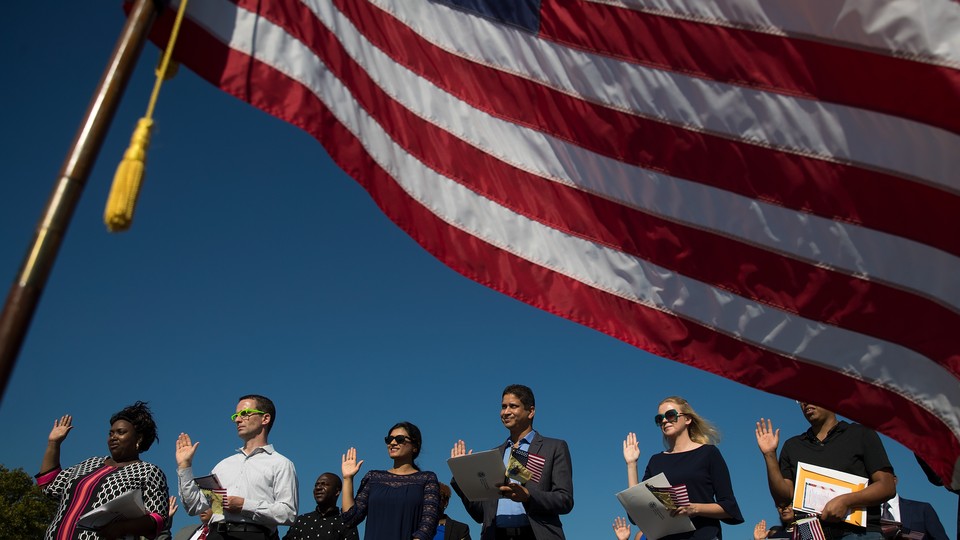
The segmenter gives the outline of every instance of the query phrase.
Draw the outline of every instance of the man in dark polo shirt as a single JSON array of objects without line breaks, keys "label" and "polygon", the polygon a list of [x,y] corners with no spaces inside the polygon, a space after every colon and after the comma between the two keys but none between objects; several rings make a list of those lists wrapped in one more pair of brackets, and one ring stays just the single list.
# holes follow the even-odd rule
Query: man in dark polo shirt
[{"label": "man in dark polo shirt", "polygon": [[[811,404],[800,402],[801,409],[811,427],[803,434],[792,437],[784,443],[779,460],[776,453],[779,442],[779,429],[774,430],[771,421],[761,418],[756,427],[757,442],[765,462],[770,492],[777,504],[792,501],[798,461],[868,478],[870,484],[861,491],[839,495],[824,505],[820,518],[827,540],[878,540],[882,538],[880,526],[880,505],[896,494],[892,468],[879,436],[872,430],[861,425],[838,421],[834,413]],[[866,529],[842,522],[851,509],[866,507],[868,516]]]}]

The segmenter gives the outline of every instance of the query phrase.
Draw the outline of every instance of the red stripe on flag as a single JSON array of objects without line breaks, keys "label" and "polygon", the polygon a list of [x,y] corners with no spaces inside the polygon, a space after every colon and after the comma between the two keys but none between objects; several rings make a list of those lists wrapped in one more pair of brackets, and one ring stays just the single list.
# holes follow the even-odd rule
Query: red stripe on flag
[{"label": "red stripe on flag", "polygon": [[[300,85],[256,61],[235,53],[237,65],[249,65],[253,71],[248,80],[257,80],[250,98],[253,103],[261,103],[285,121],[292,121],[306,112],[308,117],[321,117],[320,121],[306,129],[325,146],[339,166],[364,186],[387,216],[438,259],[469,278],[539,308],[593,328],[651,352],[754,387],[789,397],[810,399],[797,389],[816,388],[823,405],[883,431],[911,448],[927,448],[921,456],[944,477],[949,477],[955,459],[960,456],[960,444],[941,420],[904,397],[834,371],[783,357],[673,315],[645,307],[609,294],[515,256],[447,224],[412,199],[365,152],[361,143]],[[301,94],[291,101],[301,104],[295,111],[285,108],[281,100],[292,92]],[[224,89],[238,96],[245,91],[238,86]],[[645,328],[661,328],[659,335],[645,334]],[[931,440],[943,445],[933,451]],[[722,364],[712,360],[718,357],[726,359]]]},{"label": "red stripe on flag", "polygon": [[545,464],[545,459],[539,455],[528,453],[527,467],[533,474],[538,482],[541,477]]},{"label": "red stripe on flag", "polygon": [[[927,355],[955,374],[960,375],[960,356],[953,341],[939,329],[945,324],[960,326],[960,315],[933,301],[875,282],[867,281],[793,259],[702,230],[633,210],[608,200],[546,180],[510,166],[415,115],[385,94],[347,54],[335,36],[320,25],[310,31],[310,46],[319,57],[393,139],[430,168],[519,213],[556,228],[616,248],[707,283],[799,315],[895,342]],[[905,320],[901,313],[910,312],[914,316]],[[875,306],[870,310],[857,309],[864,305]]]},{"label": "red stripe on flag", "polygon": [[[503,251],[447,224],[414,201],[362,151],[361,146],[343,126],[331,124],[332,131],[317,137],[322,141],[337,141],[326,146],[338,164],[365,187],[383,211],[421,245],[445,264],[471,279],[539,308],[593,328],[648,351],[757,388],[789,397],[810,399],[802,393],[802,388],[815,388],[824,407],[842,411],[850,418],[878,428],[909,447],[927,450],[920,455],[945,478],[950,478],[954,461],[960,454],[960,443],[942,420],[902,396],[833,371],[774,354],[671,314],[648,308],[596,289]],[[646,328],[658,328],[662,331],[655,336],[645,333]],[[930,441],[939,441],[944,447],[930,448]],[[724,358],[719,364],[714,358]]]},{"label": "red stripe on flag", "polygon": [[[370,41],[397,62],[478,109],[523,126],[530,126],[598,153],[628,163],[764,201],[912,239],[960,256],[960,235],[943,235],[943,225],[954,221],[960,196],[884,173],[767,148],[649,120],[578,99],[520,77],[466,60],[434,46],[385,12],[365,2],[334,0],[335,4]],[[318,28],[299,22],[312,15],[304,6],[299,13],[276,8],[283,0],[264,0],[261,13],[319,52]],[[904,206],[904,200],[916,201]],[[530,104],[551,104],[538,107]]]},{"label": "red stripe on flag", "polygon": [[524,450],[516,449],[513,450],[514,456],[531,474],[530,478],[533,482],[538,483],[540,482],[545,460],[541,457]]},{"label": "red stripe on flag", "polygon": [[[180,50],[203,51],[183,60],[195,70],[225,90],[270,113],[305,129],[324,143],[334,160],[365,187],[385,213],[428,251],[455,270],[476,281],[542,309],[596,329],[651,352],[777,394],[809,400],[804,388],[816,388],[820,404],[879,430],[917,451],[943,479],[950,480],[960,451],[960,443],[942,419],[900,394],[826,368],[782,356],[682,317],[645,306],[594,288],[493,246],[445,222],[410,197],[365,151],[362,144],[306,89],[279,72],[243,54],[226,50],[224,45],[205,33],[200,26],[188,21],[183,31]],[[169,19],[169,12],[157,28],[164,37]]]},{"label": "red stripe on flag", "polygon": [[954,132],[960,132],[960,114],[944,114],[943,104],[954,102],[960,83],[960,74],[957,70],[866,51],[803,39],[787,37],[658,15],[596,2],[575,2],[563,0],[542,0],[541,34],[546,38],[578,48],[596,51],[620,59],[734,84],[854,106],[912,119]]}]

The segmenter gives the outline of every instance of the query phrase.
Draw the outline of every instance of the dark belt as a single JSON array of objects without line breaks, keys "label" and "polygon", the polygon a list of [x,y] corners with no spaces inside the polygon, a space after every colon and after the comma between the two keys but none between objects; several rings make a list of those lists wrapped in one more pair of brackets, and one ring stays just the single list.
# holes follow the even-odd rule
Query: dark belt
[{"label": "dark belt", "polygon": [[497,527],[495,531],[495,538],[498,540],[510,540],[514,539],[523,540],[536,540],[532,529],[529,525],[524,527]]}]

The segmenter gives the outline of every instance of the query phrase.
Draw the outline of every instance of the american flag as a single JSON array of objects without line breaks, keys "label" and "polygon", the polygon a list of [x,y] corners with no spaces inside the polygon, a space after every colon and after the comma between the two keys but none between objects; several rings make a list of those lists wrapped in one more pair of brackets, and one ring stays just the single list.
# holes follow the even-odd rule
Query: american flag
[{"label": "american flag", "polygon": [[[395,223],[446,265],[484,285],[662,356],[777,394],[816,403],[884,432],[918,453],[950,486],[960,487],[960,313],[960,173],[960,3],[950,0],[512,0],[209,0],[191,3],[175,57],[225,91],[313,134]],[[172,16],[168,9],[155,28],[154,40],[164,44]]]},{"label": "american flag", "polygon": [[530,478],[534,483],[539,483],[541,479],[545,462],[545,458],[521,449],[512,449],[511,453],[518,463],[524,467],[530,474]]},{"label": "american flag", "polygon": [[818,518],[814,517],[796,521],[793,536],[793,540],[825,540],[825,536]]},{"label": "american flag", "polygon": [[667,497],[673,505],[665,504],[669,509],[686,506],[690,505],[689,497],[686,485],[682,484],[676,486],[662,487],[656,487],[646,484],[647,488],[663,502],[663,497]]}]

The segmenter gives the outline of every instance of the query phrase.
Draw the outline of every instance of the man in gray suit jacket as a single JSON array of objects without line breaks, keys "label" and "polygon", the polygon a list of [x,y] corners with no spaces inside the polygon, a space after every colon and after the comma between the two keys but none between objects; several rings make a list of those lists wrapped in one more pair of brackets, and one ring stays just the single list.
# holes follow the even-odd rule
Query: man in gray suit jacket
[{"label": "man in gray suit jacket", "polygon": [[[523,484],[511,479],[500,487],[501,499],[472,502],[465,497],[454,479],[451,483],[471,517],[482,525],[481,540],[565,540],[559,515],[570,513],[574,505],[571,460],[566,441],[541,436],[532,427],[535,410],[535,399],[531,389],[522,385],[509,385],[502,392],[500,420],[510,433],[509,439],[496,448],[504,455],[504,463],[509,467],[511,454],[517,451],[528,453],[536,468],[541,468],[539,482],[532,479]],[[451,458],[467,454],[465,441],[459,440],[451,451]]]}]

